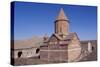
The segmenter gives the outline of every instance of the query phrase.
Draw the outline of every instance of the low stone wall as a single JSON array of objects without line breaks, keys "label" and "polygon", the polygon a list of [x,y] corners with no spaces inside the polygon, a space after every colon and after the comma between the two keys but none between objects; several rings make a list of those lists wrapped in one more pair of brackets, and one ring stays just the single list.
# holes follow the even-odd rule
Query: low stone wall
[{"label": "low stone wall", "polygon": [[36,51],[38,48],[30,48],[28,49],[18,49],[12,50],[12,58],[16,58],[14,59],[21,58],[26,58],[39,56],[39,51],[37,54]]}]

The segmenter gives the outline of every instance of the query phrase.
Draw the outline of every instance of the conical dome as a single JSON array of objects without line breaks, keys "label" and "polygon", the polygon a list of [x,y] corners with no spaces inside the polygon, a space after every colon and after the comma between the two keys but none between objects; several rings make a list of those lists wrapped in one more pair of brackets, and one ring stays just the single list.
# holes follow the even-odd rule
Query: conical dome
[{"label": "conical dome", "polygon": [[69,21],[64,12],[63,8],[61,8],[59,13],[55,22],[55,33],[61,35],[67,35],[68,34],[69,26]]},{"label": "conical dome", "polygon": [[68,19],[64,12],[63,8],[61,8],[56,20],[68,20]]}]

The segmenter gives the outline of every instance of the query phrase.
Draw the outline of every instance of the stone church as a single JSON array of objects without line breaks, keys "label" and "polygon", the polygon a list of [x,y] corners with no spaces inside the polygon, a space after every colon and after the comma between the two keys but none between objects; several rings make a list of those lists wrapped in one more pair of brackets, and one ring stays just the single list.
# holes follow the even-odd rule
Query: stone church
[{"label": "stone church", "polygon": [[[15,64],[16,65],[18,63],[22,64],[26,64],[24,63],[28,62],[27,64],[30,64],[30,61],[29,63],[28,60],[29,58],[33,58],[33,60],[32,61],[36,59],[38,59],[40,62],[37,62],[38,65],[42,60],[43,61],[55,63],[53,62],[69,62],[82,61],[80,60],[84,61],[84,59],[87,60],[85,59],[89,60],[88,58],[91,57],[90,59],[91,60],[93,56],[93,60],[95,59],[96,61],[97,57],[96,59],[97,55],[97,52],[96,41],[80,41],[80,40],[76,32],[69,32],[70,21],[64,12],[63,8],[61,8],[57,17],[54,22],[54,33],[49,37],[46,35],[40,39],[39,37],[37,40],[37,37],[25,41],[25,40],[20,42],[18,41],[19,42],[13,41],[11,41],[11,64]],[[23,61],[23,59],[28,59],[26,60],[28,61]],[[22,63],[21,63],[22,61],[24,62]],[[17,62],[16,61],[17,59]]]},{"label": "stone church", "polygon": [[77,33],[73,32],[69,32],[69,28],[70,24],[69,21],[70,21],[66,15],[65,14],[63,8],[61,8],[59,13],[55,21],[54,20],[55,28],[55,32],[50,36],[52,37],[45,36],[44,39],[44,44],[46,45],[41,46],[40,49],[40,59],[42,60],[55,61],[59,61],[63,62],[61,61],[72,62],[78,60],[79,57],[81,53],[80,41],[78,37]]}]

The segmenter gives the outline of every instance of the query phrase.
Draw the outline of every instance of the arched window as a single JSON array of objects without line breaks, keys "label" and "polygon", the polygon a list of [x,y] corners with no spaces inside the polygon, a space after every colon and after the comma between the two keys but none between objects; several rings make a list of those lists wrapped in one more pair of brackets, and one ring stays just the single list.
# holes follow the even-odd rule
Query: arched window
[{"label": "arched window", "polygon": [[37,57],[40,59],[40,56]]},{"label": "arched window", "polygon": [[62,28],[60,26],[60,33],[62,33]]},{"label": "arched window", "polygon": [[93,52],[94,48],[92,45],[92,50]]},{"label": "arched window", "polygon": [[36,50],[36,54],[39,53],[40,49],[38,47]]},{"label": "arched window", "polygon": [[20,58],[22,54],[21,50],[19,53],[18,51],[18,58]]}]

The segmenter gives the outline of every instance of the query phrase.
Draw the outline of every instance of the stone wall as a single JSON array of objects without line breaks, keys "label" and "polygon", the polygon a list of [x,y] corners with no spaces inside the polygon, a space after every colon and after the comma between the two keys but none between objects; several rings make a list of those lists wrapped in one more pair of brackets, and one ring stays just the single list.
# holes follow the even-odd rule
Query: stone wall
[{"label": "stone wall", "polygon": [[[81,53],[81,47],[80,42],[76,35],[75,35],[72,40],[68,41],[65,41],[61,40],[63,41],[58,41],[54,38],[50,38],[52,39],[50,40],[49,44],[48,44],[45,46],[40,47],[40,58],[41,60],[54,61],[63,61],[72,62],[78,59]],[[58,43],[55,43],[56,42]]]},{"label": "stone wall", "polygon": [[36,54],[36,50],[39,48],[27,48],[29,49],[25,48],[27,49],[18,49],[12,50],[12,54],[13,52],[12,57],[12,58],[16,58],[14,59],[19,58],[26,58],[39,56],[39,50]]},{"label": "stone wall", "polygon": [[52,61],[67,61],[67,52],[68,54],[67,49],[67,44],[59,45],[61,44],[53,44],[51,45],[45,46],[40,48],[40,58],[41,60]]}]

